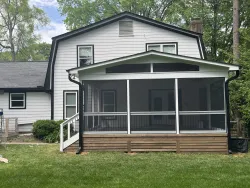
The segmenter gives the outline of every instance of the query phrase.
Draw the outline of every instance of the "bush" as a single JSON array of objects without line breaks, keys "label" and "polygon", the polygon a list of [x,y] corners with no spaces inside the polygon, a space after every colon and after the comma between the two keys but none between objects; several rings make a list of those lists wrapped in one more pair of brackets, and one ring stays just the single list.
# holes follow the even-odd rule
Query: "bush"
[{"label": "bush", "polygon": [[33,135],[37,138],[46,142],[52,143],[56,142],[60,140],[60,124],[61,122],[62,124],[63,120],[56,121],[50,120],[37,120],[33,125]]}]

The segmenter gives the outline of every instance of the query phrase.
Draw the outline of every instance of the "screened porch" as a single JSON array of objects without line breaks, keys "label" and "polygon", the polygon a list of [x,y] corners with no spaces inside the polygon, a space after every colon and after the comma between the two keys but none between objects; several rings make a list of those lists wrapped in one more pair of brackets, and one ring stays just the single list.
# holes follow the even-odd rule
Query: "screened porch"
[{"label": "screened porch", "polygon": [[117,80],[93,81],[84,81],[84,122],[83,129],[84,133],[124,133],[128,134],[139,133],[195,133],[226,132],[226,120],[225,97],[224,88],[225,78],[178,78],[171,79]]}]

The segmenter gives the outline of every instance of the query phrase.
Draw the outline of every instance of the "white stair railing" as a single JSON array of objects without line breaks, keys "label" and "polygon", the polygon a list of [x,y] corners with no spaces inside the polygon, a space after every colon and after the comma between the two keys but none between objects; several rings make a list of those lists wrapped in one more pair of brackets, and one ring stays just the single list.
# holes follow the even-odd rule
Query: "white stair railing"
[{"label": "white stair railing", "polygon": [[[71,128],[73,125],[73,131],[74,133],[77,132],[76,125],[76,123],[79,119],[79,113],[76,114],[62,123],[60,125],[60,150],[62,153],[64,149],[78,140],[79,140],[79,132],[73,135],[71,135]],[[67,126],[67,137],[65,141],[64,139],[64,127]]]}]

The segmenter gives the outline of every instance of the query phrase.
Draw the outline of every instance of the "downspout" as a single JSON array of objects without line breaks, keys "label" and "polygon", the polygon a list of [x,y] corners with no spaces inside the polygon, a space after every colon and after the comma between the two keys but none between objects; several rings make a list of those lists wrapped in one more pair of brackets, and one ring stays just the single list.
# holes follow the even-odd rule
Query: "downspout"
[{"label": "downspout", "polygon": [[239,77],[240,71],[238,70],[236,70],[236,74],[232,77],[227,80],[226,79],[225,86],[225,93],[226,103],[226,107],[227,123],[227,127],[228,135],[227,133],[228,141],[228,151],[230,155],[232,152],[231,138],[230,121],[230,109],[229,94],[229,90],[228,86],[230,81],[237,79]]},{"label": "downspout", "polygon": [[83,128],[83,93],[84,89],[83,85],[79,82],[76,81],[71,78],[71,74],[68,74],[68,79],[72,82],[76,84],[78,84],[79,88],[79,105],[78,103],[79,107],[79,147],[76,153],[76,154],[80,154],[83,150],[83,142],[82,138]]}]

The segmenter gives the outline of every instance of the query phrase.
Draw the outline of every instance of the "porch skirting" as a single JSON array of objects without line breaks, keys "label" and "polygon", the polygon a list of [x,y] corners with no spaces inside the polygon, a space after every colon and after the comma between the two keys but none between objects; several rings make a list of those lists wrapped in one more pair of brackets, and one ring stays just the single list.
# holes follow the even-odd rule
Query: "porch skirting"
[{"label": "porch skirting", "polygon": [[[175,152],[180,153],[191,152],[220,153],[227,154],[228,152],[227,133],[218,133],[216,134],[83,134],[83,149],[85,152],[92,151],[111,151],[134,152],[149,152],[153,151],[158,152]],[[75,143],[64,149],[64,152],[76,152],[79,146],[79,142],[75,142]]]}]

